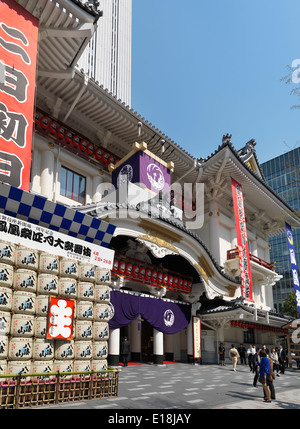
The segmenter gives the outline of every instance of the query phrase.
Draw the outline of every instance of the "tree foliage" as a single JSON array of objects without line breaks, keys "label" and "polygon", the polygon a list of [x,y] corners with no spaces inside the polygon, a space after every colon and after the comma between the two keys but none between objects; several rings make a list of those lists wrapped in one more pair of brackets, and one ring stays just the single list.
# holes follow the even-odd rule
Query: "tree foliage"
[{"label": "tree foliage", "polygon": [[282,308],[282,313],[295,318],[299,318],[298,308],[297,307],[295,295],[294,291],[291,291],[288,297],[284,300]]}]

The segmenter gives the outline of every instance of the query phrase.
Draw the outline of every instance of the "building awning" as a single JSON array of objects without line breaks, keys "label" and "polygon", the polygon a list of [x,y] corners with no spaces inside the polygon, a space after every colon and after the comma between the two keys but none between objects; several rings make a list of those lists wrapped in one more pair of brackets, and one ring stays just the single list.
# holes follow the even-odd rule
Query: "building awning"
[{"label": "building awning", "polygon": [[27,192],[7,184],[0,182],[0,213],[55,231],[107,248],[115,231],[116,226],[112,224],[67,207],[61,204],[50,201],[44,197]]},{"label": "building awning", "polygon": [[[291,318],[276,313],[272,311],[268,311],[255,308],[253,305],[250,306],[243,304],[243,300],[240,297],[234,300],[227,301],[220,298],[216,298],[212,300],[205,299],[196,314],[206,321],[213,320],[235,320],[247,322],[247,321],[256,322],[256,326],[270,326],[283,328],[282,326],[284,322],[287,323]],[[234,326],[240,326],[239,324]]]}]

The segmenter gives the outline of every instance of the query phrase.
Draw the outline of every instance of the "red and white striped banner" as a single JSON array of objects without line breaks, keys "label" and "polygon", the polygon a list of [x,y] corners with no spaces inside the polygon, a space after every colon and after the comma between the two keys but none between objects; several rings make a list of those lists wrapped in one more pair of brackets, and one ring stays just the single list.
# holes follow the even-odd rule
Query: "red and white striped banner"
[{"label": "red and white striped banner", "polygon": [[252,280],[250,262],[248,243],[246,225],[244,207],[242,188],[241,185],[232,178],[232,190],[234,206],[235,222],[236,223],[237,239],[239,254],[241,277],[242,291],[242,295],[245,299],[249,301],[253,301],[252,294]]}]

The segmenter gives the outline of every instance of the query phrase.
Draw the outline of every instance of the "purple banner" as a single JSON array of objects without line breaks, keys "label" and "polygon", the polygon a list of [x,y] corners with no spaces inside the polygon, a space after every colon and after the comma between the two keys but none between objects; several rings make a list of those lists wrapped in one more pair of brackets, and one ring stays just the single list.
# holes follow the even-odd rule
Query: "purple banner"
[{"label": "purple banner", "polygon": [[166,334],[174,334],[184,329],[190,321],[191,317],[191,308],[189,304],[183,304],[165,301],[154,297],[149,297],[139,296],[118,291],[111,291],[111,304],[115,314],[109,322],[110,329],[116,329],[125,326],[137,318],[139,314],[152,326],[157,330]]},{"label": "purple banner", "polygon": [[148,155],[141,151],[138,151],[120,166],[112,172],[112,184],[117,188],[127,182],[136,183],[140,183],[146,186],[146,188],[155,193],[168,191],[171,183],[170,170]]}]

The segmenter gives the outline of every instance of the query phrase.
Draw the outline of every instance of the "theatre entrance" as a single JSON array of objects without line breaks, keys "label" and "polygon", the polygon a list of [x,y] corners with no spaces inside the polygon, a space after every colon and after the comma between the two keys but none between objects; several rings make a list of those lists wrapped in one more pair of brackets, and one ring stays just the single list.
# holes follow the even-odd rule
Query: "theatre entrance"
[{"label": "theatre entrance", "polygon": [[141,360],[144,362],[153,362],[153,328],[146,320],[142,321],[141,332]]}]

